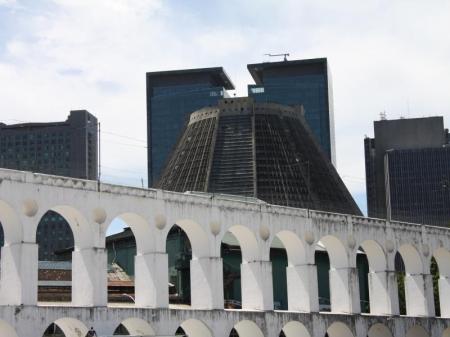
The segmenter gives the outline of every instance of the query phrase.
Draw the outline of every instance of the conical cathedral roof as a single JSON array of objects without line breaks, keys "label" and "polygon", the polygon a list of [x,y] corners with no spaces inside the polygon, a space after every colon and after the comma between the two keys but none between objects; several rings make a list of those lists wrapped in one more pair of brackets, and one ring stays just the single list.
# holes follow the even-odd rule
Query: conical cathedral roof
[{"label": "conical cathedral roof", "polygon": [[155,187],[167,190],[180,191],[198,191],[255,197],[273,204],[349,214],[362,214],[334,168],[320,148],[304,119],[302,107],[291,107],[270,103],[256,103],[250,98],[228,98],[220,101],[218,106],[204,108],[191,114],[189,122],[171,155],[161,176]]}]

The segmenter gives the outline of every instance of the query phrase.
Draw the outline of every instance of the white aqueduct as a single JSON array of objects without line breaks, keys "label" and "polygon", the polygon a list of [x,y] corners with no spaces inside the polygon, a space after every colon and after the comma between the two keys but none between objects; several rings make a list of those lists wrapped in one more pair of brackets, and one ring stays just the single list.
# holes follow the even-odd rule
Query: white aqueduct
[{"label": "white aqueduct", "polygon": [[[450,337],[450,229],[440,228],[269,205],[261,202],[234,200],[225,196],[194,195],[156,190],[124,187],[88,181],[9,170],[0,170],[0,221],[3,226],[5,242],[1,252],[0,337],[40,337],[51,323],[57,324],[68,337],[84,336],[89,326],[94,326],[99,335],[112,335],[117,326],[122,323],[131,334],[170,335],[180,326],[192,337],[227,337],[233,328],[243,337],[278,336],[282,330],[287,337],[324,337],[327,332],[330,337]],[[49,209],[60,213],[69,223],[74,235],[75,247],[72,257],[72,303],[68,306],[46,305],[37,303],[38,246],[36,242],[36,231],[40,219]],[[107,255],[105,249],[106,228],[118,216],[129,224],[136,238],[135,277],[135,307],[107,307]],[[191,276],[191,307],[187,309],[168,308],[168,258],[166,252],[166,236],[174,223],[185,231],[192,245]],[[241,276],[243,310],[224,310],[222,259],[220,255],[222,238],[228,230],[238,239],[242,253]],[[271,243],[276,236],[283,243],[288,255],[287,275],[288,311],[273,311],[272,269],[269,254]],[[314,259],[316,247],[319,243],[326,248],[330,261],[331,314],[318,311],[317,272]],[[360,314],[356,253],[360,246],[365,251],[369,264],[370,314]],[[394,258],[397,251],[402,255],[406,270],[405,285],[407,316],[400,316]],[[441,317],[435,317],[430,260],[436,258],[440,274],[439,285]]]}]

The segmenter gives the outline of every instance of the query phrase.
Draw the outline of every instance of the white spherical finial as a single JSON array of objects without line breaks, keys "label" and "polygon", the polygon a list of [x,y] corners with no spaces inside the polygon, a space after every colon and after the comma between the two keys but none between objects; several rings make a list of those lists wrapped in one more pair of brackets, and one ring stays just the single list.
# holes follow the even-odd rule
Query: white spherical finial
[{"label": "white spherical finial", "polygon": [[164,229],[166,225],[166,219],[164,215],[160,214],[159,214],[155,216],[155,223],[156,227],[160,230]]},{"label": "white spherical finial", "polygon": [[311,245],[315,242],[315,238],[313,232],[309,231],[306,231],[304,237],[305,237],[305,241],[310,245]]},{"label": "white spherical finial", "polygon": [[35,216],[38,211],[38,206],[37,202],[33,199],[26,199],[25,201],[24,199],[22,206],[22,210],[25,215],[29,217],[31,217]]},{"label": "white spherical finial", "polygon": [[106,211],[102,208],[98,207],[98,208],[93,209],[92,214],[92,218],[95,223],[99,224],[103,224],[105,221],[107,216]]},{"label": "white spherical finial", "polygon": [[260,237],[265,241],[267,241],[270,236],[270,229],[265,225],[261,225],[259,231]]},{"label": "white spherical finial", "polygon": [[386,250],[390,253],[392,253],[395,247],[394,243],[390,240],[387,240],[386,243]]},{"label": "white spherical finial", "polygon": [[218,222],[214,221],[210,223],[210,227],[211,233],[215,236],[216,236],[220,233],[221,229],[221,224]]}]

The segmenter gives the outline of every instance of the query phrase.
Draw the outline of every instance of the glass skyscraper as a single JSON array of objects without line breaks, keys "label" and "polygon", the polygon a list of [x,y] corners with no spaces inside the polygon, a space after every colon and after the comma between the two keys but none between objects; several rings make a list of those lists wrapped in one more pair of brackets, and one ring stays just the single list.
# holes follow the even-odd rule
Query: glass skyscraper
[{"label": "glass skyscraper", "polygon": [[[227,96],[226,90],[234,89],[233,84],[224,71],[222,67],[153,72],[146,73],[147,88],[148,185],[152,187],[156,183],[165,164],[180,135],[190,113],[204,107],[217,105],[218,100]],[[292,106],[302,105],[304,107],[306,120],[316,140],[327,157],[335,166],[335,149],[331,78],[326,58],[251,64],[247,66],[255,82],[248,86],[248,96],[253,98],[256,102],[269,103],[275,103]]]},{"label": "glass skyscraper", "polygon": [[442,117],[387,120],[374,121],[374,130],[375,138],[365,138],[366,185],[367,189],[368,216],[438,226],[450,226],[450,141],[448,131],[444,126]]},{"label": "glass skyscraper", "polygon": [[206,106],[216,105],[219,99],[227,96],[226,90],[235,88],[221,66],[214,68],[209,68],[169,71],[146,73],[147,85],[147,115],[148,159],[148,185],[152,186],[157,180],[171,151],[180,135],[191,112]]},{"label": "glass skyscraper", "polygon": [[287,61],[253,64],[249,64],[248,68],[256,84],[248,86],[248,95],[254,98],[256,102],[270,102],[293,106],[299,105],[303,105],[305,112],[305,117],[308,124],[320,145],[330,160],[335,166],[335,150],[334,127],[333,105],[331,79],[326,58]]}]

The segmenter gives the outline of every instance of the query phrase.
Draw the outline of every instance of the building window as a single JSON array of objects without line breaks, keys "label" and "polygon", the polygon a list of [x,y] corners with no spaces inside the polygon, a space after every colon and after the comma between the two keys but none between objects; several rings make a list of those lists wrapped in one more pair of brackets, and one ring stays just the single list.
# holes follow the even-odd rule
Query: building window
[{"label": "building window", "polygon": [[255,88],[251,88],[251,92],[254,94],[257,94],[264,93],[265,89],[264,91],[264,87],[253,87]]}]

